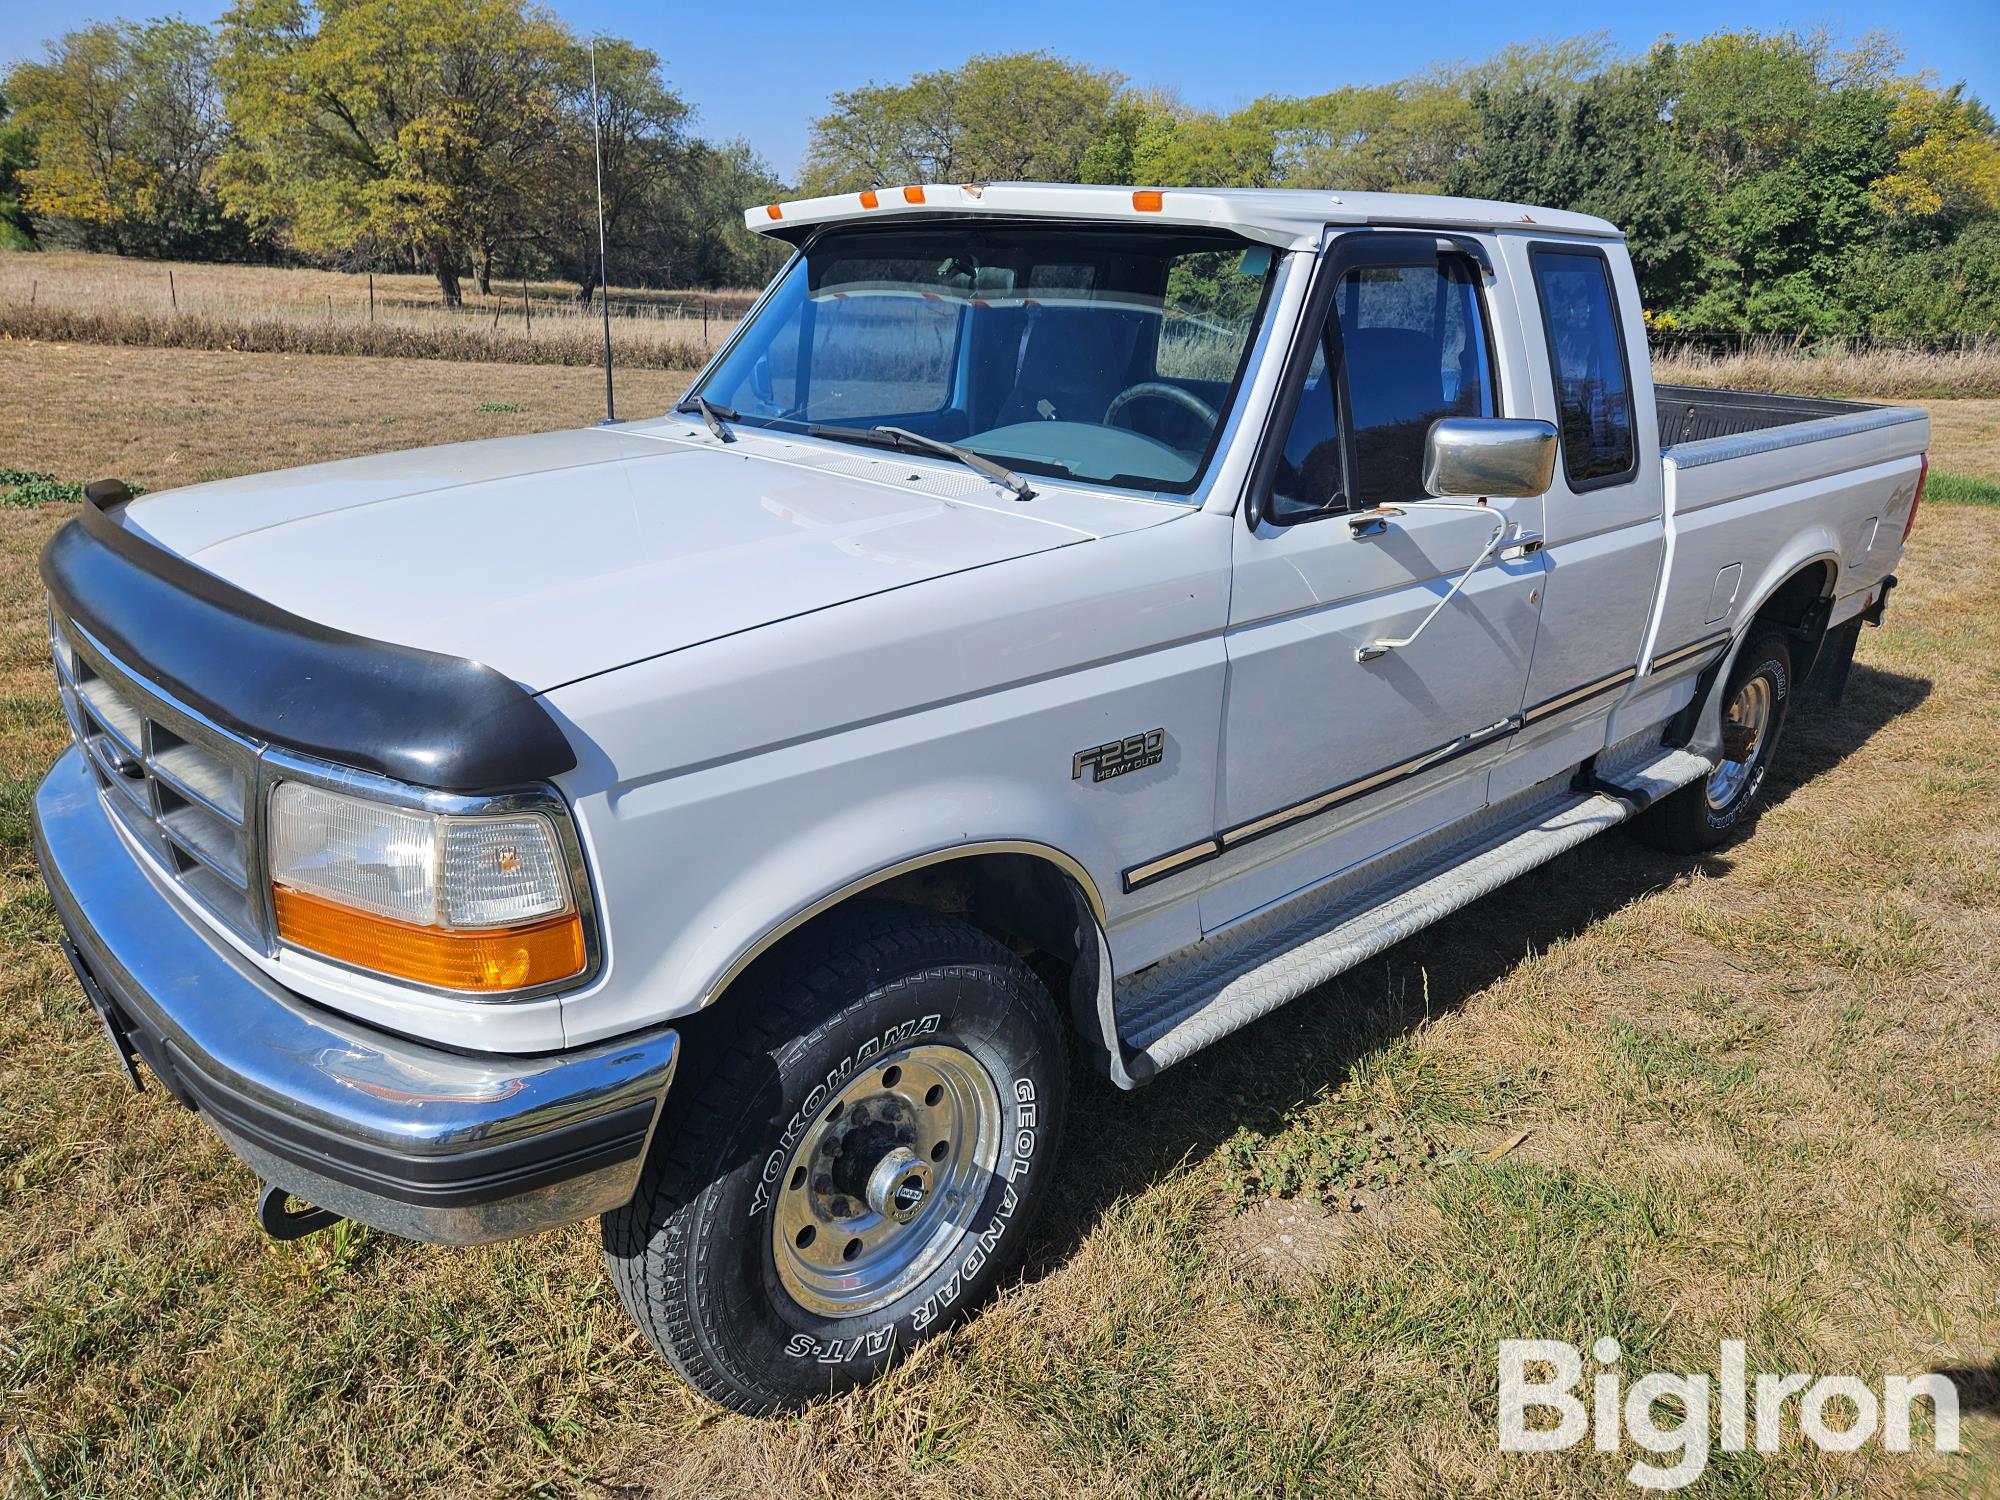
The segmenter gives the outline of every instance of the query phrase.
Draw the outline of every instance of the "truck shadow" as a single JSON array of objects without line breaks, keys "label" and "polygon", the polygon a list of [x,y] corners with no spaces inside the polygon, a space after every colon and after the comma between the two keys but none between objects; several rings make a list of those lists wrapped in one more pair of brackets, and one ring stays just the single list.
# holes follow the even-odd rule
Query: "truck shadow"
[{"label": "truck shadow", "polygon": [[1864,746],[1882,726],[1918,707],[1930,696],[1931,682],[1856,664],[1851,671],[1843,701],[1831,709],[1808,698],[1800,700],[1790,717],[1770,780],[1769,803],[1780,802],[1799,786],[1809,783]]},{"label": "truck shadow", "polygon": [[[1027,1260],[1030,1277],[1071,1257],[1097,1221],[1121,1199],[1144,1189],[1182,1164],[1207,1158],[1241,1128],[1272,1131],[1292,1109],[1343,1083],[1359,1058],[1426,1021],[1452,1012],[1530,956],[1589,927],[1651,892],[1673,886],[1694,874],[1722,875],[1734,866],[1729,847],[1695,860],[1658,853],[1628,836],[1592,839],[1179,1065],[1142,1090],[1126,1094],[1093,1079],[1084,1083],[1072,1102],[1068,1149]],[[1771,782],[1773,802],[1831,770],[1888,723],[1922,704],[1932,689],[1928,681],[1855,665],[1843,703],[1833,710],[1804,698],[1795,704]]]},{"label": "truck shadow", "polygon": [[1931,1372],[1948,1378],[1958,1392],[1961,1414],[2000,1412],[2000,1359],[1980,1365],[1964,1366],[1940,1366]]}]

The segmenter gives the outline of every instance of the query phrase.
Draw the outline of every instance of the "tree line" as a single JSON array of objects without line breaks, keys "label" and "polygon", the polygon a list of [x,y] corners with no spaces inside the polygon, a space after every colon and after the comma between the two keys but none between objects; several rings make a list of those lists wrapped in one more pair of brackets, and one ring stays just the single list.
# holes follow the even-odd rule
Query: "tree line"
[{"label": "tree line", "polygon": [[744,142],[709,142],[692,132],[690,105],[665,82],[657,54],[624,40],[599,38],[593,47],[526,0],[239,0],[213,29],[176,19],[90,25],[48,43],[46,60],[16,64],[0,81],[0,248],[52,244],[147,256],[226,260],[298,260],[357,269],[423,269],[436,277],[446,304],[459,304],[465,278],[489,292],[494,278],[533,274],[572,282],[587,302],[598,284],[597,160],[593,137],[601,132],[604,228],[613,273],[623,285],[738,286],[764,280],[774,251],[742,228],[741,207],[778,191],[770,170]]},{"label": "tree line", "polygon": [[838,93],[815,124],[802,170],[808,192],[918,181],[1034,179],[1162,186],[1273,187],[1448,193],[1584,210],[1626,230],[1649,316],[1659,326],[1801,336],[1990,333],[2000,326],[2000,132],[1990,111],[1961,87],[1905,70],[1899,49],[1879,33],[1843,47],[1826,35],[1744,30],[1658,43],[1640,56],[1619,56],[1601,36],[1510,47],[1477,64],[1439,67],[1385,86],[1350,86],[1307,97],[1268,95],[1227,113],[1194,109],[1170,91],[1132,88],[1122,76],[1044,53],[978,56],[959,68]]},{"label": "tree line", "polygon": [[[2000,129],[1982,102],[1919,71],[1880,33],[1843,45],[1824,33],[1737,30],[1620,56],[1603,36],[1516,45],[1475,64],[1440,65],[1398,82],[1261,98],[1223,113],[1046,51],[975,56],[959,67],[835,93],[813,124],[796,191],[826,192],[920,181],[1010,180],[1440,192],[1572,208],[1604,216],[1627,231],[1649,317],[1659,326],[1787,335],[1990,333],[2000,326]],[[161,257],[294,259],[353,267],[422,267],[457,301],[462,278],[542,274],[572,281],[587,301],[596,284],[597,230],[590,49],[549,12],[520,0],[239,0],[213,29],[174,19],[83,27],[0,78],[0,247],[43,242]],[[759,284],[778,251],[741,228],[741,208],[788,192],[744,143],[704,141],[650,50],[605,38],[595,48],[607,242],[619,281],[663,286]]]}]

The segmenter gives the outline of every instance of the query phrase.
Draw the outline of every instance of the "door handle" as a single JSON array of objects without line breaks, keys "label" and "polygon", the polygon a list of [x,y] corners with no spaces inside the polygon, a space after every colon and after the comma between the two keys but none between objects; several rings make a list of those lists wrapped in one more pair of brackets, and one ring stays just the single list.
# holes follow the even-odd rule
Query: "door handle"
[{"label": "door handle", "polygon": [[[1511,533],[1522,543],[1531,538],[1537,548],[1542,542],[1538,535],[1518,532],[1513,522],[1484,505],[1434,501],[1420,502],[1430,508],[1468,512],[1492,517],[1494,527],[1486,542],[1472,562],[1411,632],[1401,639],[1376,639],[1356,648],[1354,655],[1358,663],[1372,662],[1415,642],[1424,630],[1459,593]],[[1350,520],[1350,527],[1369,514],[1364,512]]]},{"label": "door handle", "polygon": [[1346,518],[1351,536],[1358,539],[1377,537],[1387,534],[1389,520],[1404,514],[1399,508],[1392,506],[1380,506],[1370,510],[1354,513]]},{"label": "door handle", "polygon": [[1509,542],[1500,548],[1498,556],[1504,561],[1519,561],[1538,553],[1545,547],[1544,537],[1538,532],[1517,531]]}]

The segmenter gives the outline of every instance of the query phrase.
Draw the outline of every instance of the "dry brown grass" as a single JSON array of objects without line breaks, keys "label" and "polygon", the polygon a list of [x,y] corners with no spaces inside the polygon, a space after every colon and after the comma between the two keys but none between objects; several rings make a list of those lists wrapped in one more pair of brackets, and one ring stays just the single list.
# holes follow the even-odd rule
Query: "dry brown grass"
[{"label": "dry brown grass", "polygon": [[1934,469],[2000,482],[2000,400],[1930,400],[1923,403],[1930,416],[1932,433],[1930,455]]},{"label": "dry brown grass", "polygon": [[[48,686],[33,554],[66,510],[0,512],[0,1235],[0,1489],[67,1494],[1164,1496],[1278,1494],[1593,1496],[1620,1493],[1632,1453],[1500,1457],[1492,1433],[1496,1339],[1619,1337],[1630,1369],[1713,1369],[1720,1338],[1748,1339],[1752,1367],[1865,1374],[1950,1368],[1964,1379],[1967,1453],[1955,1459],[1859,1454],[1717,1455],[1693,1496],[2000,1494],[2000,1213],[2000,820],[2000,512],[1941,504],[1922,516],[1886,629],[1867,633],[1846,706],[1796,714],[1755,836],[1701,862],[1670,860],[1616,837],[1594,841],[1130,1095],[1086,1088],[1071,1123],[1070,1151],[1020,1285],[879,1385],[790,1420],[756,1423],[707,1410],[640,1344],[605,1285],[588,1225],[480,1251],[415,1246],[359,1230],[273,1246],[250,1226],[251,1178],[191,1114],[124,1088],[61,960],[27,849],[26,798],[64,734]],[[468,387],[441,387],[460,367],[269,357],[19,350],[0,353],[10,403],[0,463],[177,483],[187,465],[147,457],[199,431],[200,462],[232,471],[385,445],[367,413],[393,410],[395,443],[463,436],[479,381],[515,376],[559,405],[506,417],[519,425],[592,416],[588,373],[467,366]],[[1284,1218],[1243,1198],[1244,1182],[1305,1181],[1362,1142],[1387,1142],[1360,1231],[1320,1234],[1276,1276],[1244,1265],[1237,1213]],[[1968,408],[1940,429],[1975,452],[1982,415]],[[199,399],[224,415],[177,423],[145,415]],[[331,403],[352,423],[293,430]]]},{"label": "dry brown grass", "polygon": [[[0,465],[79,479],[115,477],[156,489],[248,472],[436,443],[589,424],[603,414],[601,371],[515,365],[46,345],[0,343],[0,389],[7,392],[0,427]],[[628,415],[659,413],[677,399],[688,382],[685,374],[630,370],[617,376],[621,409]]]},{"label": "dry brown grass", "polygon": [[1799,394],[1888,399],[1935,398],[1988,398],[2000,395],[2000,339],[1978,340],[1961,352],[1939,353],[1884,348],[1858,349],[1835,345],[1801,350],[1783,341],[1755,345],[1734,354],[1712,355],[1685,349],[1654,355],[1654,377],[1661,382]]},{"label": "dry brown grass", "polygon": [[[598,324],[573,318],[532,333],[448,317],[430,318],[428,326],[412,326],[408,320],[363,321],[290,317],[239,317],[192,313],[153,314],[115,308],[107,311],[0,304],[0,339],[91,343],[111,346],[439,360],[470,360],[565,366],[602,365],[602,334]],[[618,340],[613,357],[618,367],[691,370],[705,362],[707,347],[678,337]]]},{"label": "dry brown grass", "polygon": [[[302,269],[143,261],[81,252],[0,255],[0,337],[136,346],[589,365],[601,357],[599,310],[580,306],[564,287],[541,283],[513,286],[483,297],[468,284],[464,308],[446,309],[434,279],[415,275],[376,275],[372,310],[368,276]],[[724,340],[755,293],[741,291],[677,293],[612,288],[613,340],[619,362],[647,368],[691,369]]]}]

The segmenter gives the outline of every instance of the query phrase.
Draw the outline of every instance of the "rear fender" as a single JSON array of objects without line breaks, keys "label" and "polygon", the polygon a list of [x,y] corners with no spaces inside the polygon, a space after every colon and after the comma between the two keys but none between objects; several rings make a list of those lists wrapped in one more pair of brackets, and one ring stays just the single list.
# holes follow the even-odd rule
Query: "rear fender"
[{"label": "rear fender", "polygon": [[[1762,575],[1757,590],[1748,597],[1755,601],[1739,618],[1729,650],[1701,674],[1695,695],[1670,737],[1681,741],[1684,747],[1716,763],[1722,758],[1721,722],[1726,705],[1726,689],[1736,660],[1755,623],[1793,580],[1824,564],[1824,583],[1811,597],[1802,601],[1794,617],[1779,620],[1807,646],[1795,668],[1795,687],[1808,676],[1825,634],[1826,623],[1838,584],[1839,560],[1836,540],[1825,526],[1809,526]],[[1782,612],[1789,617],[1795,612],[1788,607]]]}]

